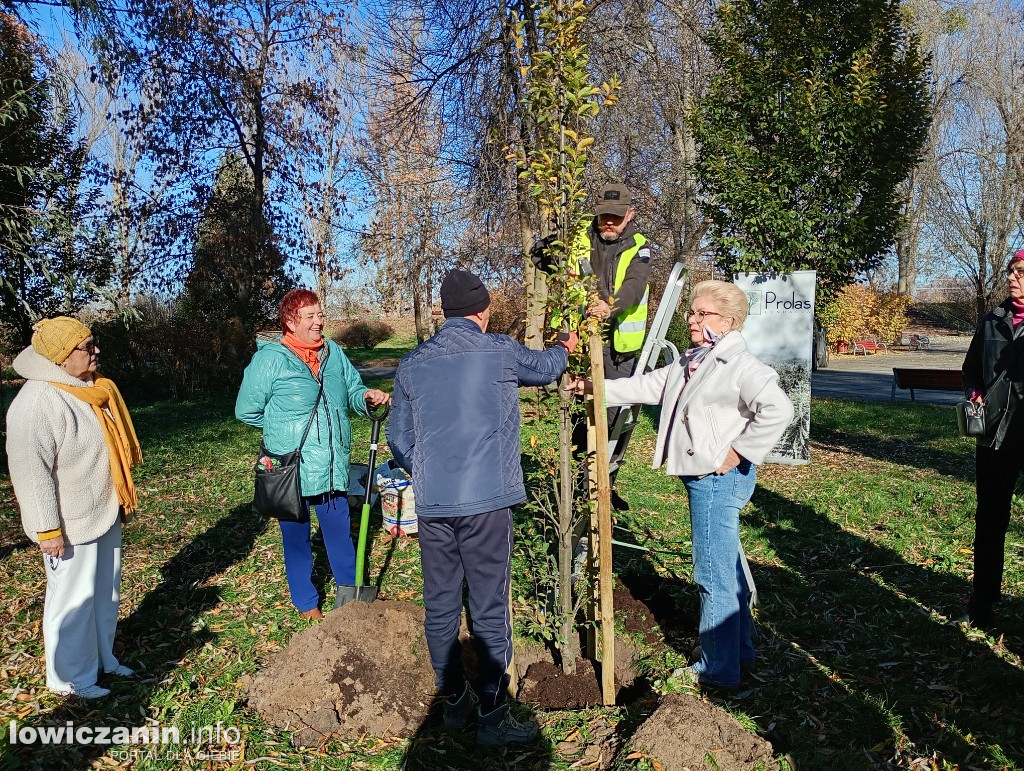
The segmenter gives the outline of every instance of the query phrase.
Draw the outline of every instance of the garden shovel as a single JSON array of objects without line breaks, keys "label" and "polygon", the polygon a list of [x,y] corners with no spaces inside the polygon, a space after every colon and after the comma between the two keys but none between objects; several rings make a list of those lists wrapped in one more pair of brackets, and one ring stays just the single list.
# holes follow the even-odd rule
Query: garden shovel
[{"label": "garden shovel", "polygon": [[372,420],[371,437],[368,467],[369,471],[365,485],[356,553],[355,585],[338,585],[334,607],[338,608],[354,600],[369,603],[375,601],[378,590],[376,586],[364,584],[364,571],[366,559],[366,546],[371,502],[372,476],[375,464],[381,425],[388,415],[390,406],[386,403],[375,408],[369,408],[369,415]]}]

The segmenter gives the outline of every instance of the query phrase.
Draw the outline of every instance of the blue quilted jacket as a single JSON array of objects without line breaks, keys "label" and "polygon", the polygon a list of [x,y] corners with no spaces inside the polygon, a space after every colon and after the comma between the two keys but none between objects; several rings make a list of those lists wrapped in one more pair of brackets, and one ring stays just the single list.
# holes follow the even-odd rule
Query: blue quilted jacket
[{"label": "blue quilted jacket", "polygon": [[518,389],[521,385],[536,386],[551,383],[564,371],[567,363],[566,349],[559,345],[544,351],[532,351],[505,335],[483,333],[473,321],[459,317],[448,319],[436,334],[404,357],[397,370],[390,418],[385,433],[396,460],[412,477],[416,495],[416,512],[419,517],[446,517],[474,515],[522,503],[526,498],[520,455],[520,421]]}]

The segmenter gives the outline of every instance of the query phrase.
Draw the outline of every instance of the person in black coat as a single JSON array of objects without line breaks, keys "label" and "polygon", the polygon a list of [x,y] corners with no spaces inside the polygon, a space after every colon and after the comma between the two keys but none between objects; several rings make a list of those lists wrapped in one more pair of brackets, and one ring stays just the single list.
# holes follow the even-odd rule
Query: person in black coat
[{"label": "person in black coat", "polygon": [[993,606],[1000,598],[1004,558],[1005,538],[1009,523],[1012,497],[1018,477],[1024,468],[1024,409],[1018,409],[1024,395],[1024,323],[1024,248],[1013,255],[1006,270],[1010,296],[981,321],[968,350],[962,369],[962,381],[966,398],[984,406],[985,434],[977,438],[976,459],[976,481],[977,503],[975,522],[973,591],[968,604],[967,622],[978,628],[990,628],[993,623]]}]

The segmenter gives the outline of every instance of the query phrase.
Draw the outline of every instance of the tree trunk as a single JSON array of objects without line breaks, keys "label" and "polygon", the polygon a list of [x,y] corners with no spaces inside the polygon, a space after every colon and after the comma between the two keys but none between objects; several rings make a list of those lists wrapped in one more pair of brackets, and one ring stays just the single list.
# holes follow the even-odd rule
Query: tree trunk
[{"label": "tree trunk", "polygon": [[896,247],[898,266],[897,294],[901,296],[912,297],[916,281],[916,249],[907,235],[902,234],[897,240]]},{"label": "tree trunk", "polygon": [[526,291],[525,347],[535,350],[542,350],[544,346],[543,338],[548,294],[546,275],[532,264],[529,253],[536,239],[536,232],[530,223],[528,202],[530,194],[523,184],[517,182],[517,192],[521,240],[525,257],[524,272],[524,280]]},{"label": "tree trunk", "polygon": [[424,300],[425,288],[421,281],[414,282],[413,295],[414,318],[416,334],[418,343],[422,343],[431,336],[430,325],[430,311],[429,292],[427,292],[428,299]]}]

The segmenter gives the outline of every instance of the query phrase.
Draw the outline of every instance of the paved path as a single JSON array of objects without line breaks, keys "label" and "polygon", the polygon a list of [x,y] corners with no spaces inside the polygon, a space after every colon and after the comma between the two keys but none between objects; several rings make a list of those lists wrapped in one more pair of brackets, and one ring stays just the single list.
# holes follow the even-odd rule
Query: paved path
[{"label": "paved path", "polygon": [[397,370],[397,367],[384,367],[356,365],[356,369],[363,378],[393,378]]},{"label": "paved path", "polygon": [[[838,398],[865,401],[889,401],[891,397],[892,367],[950,369],[960,370],[970,341],[969,336],[932,336],[932,349],[923,351],[895,351],[864,356],[833,355],[828,368],[816,371],[812,377],[812,395],[818,397]],[[915,390],[916,401],[941,404],[953,404],[963,397],[955,392]],[[910,401],[909,391],[896,390],[896,401]]]}]

